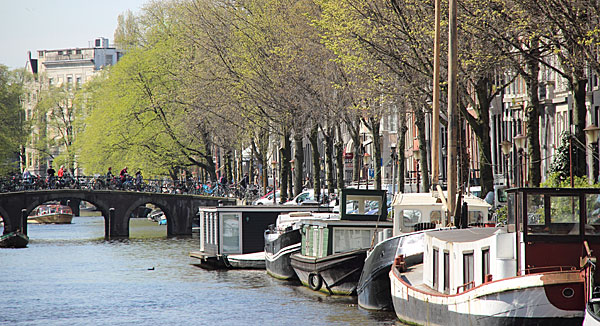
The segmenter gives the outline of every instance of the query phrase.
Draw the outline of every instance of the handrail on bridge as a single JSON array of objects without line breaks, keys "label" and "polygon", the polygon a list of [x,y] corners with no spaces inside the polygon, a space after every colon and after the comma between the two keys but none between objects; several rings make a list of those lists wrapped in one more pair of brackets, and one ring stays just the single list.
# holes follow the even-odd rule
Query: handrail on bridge
[{"label": "handrail on bridge", "polygon": [[18,176],[0,178],[0,193],[37,190],[64,189],[103,190],[114,190],[133,191],[170,194],[188,194],[221,197],[227,197],[244,199],[251,201],[259,197],[260,192],[258,187],[254,185],[250,185],[243,187],[238,184],[222,184],[217,182],[213,185],[209,184],[205,184],[192,180],[179,180],[175,181],[166,179],[153,179],[137,180],[129,175],[124,178],[117,176],[110,178],[103,176],[72,176],[69,175],[61,177],[44,178],[37,176],[24,177]]}]

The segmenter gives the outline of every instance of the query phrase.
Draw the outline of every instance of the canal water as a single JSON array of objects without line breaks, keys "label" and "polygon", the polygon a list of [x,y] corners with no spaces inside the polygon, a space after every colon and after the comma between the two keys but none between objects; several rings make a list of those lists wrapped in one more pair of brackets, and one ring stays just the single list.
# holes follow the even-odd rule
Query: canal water
[{"label": "canal water", "polygon": [[197,238],[166,238],[166,227],[144,219],[132,219],[130,223],[130,240],[104,241],[104,220],[101,216],[74,217],[72,225],[28,225],[30,243],[26,249],[0,249],[0,325],[264,325],[398,325],[394,313],[370,312],[357,308],[356,298],[336,298],[315,293],[299,285],[273,279],[263,271],[207,271],[192,265],[195,261],[187,255],[199,247]]}]

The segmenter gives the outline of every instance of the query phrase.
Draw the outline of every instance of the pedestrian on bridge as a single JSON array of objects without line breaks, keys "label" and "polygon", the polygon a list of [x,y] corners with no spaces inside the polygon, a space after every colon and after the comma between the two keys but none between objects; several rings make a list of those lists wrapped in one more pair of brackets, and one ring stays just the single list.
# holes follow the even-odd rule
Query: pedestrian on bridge
[{"label": "pedestrian on bridge", "polygon": [[120,171],[120,178],[121,182],[124,182],[128,173],[127,170],[127,165],[125,168]]}]

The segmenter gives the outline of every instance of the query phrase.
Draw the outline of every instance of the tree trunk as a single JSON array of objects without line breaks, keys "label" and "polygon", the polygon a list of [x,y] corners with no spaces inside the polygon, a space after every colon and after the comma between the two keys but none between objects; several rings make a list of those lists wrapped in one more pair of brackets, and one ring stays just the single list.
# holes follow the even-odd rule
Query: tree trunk
[{"label": "tree trunk", "polygon": [[228,181],[231,185],[234,182],[232,170],[232,151],[229,149],[228,149],[225,156],[225,174]]},{"label": "tree trunk", "polygon": [[419,153],[420,159],[419,166],[421,171],[422,181],[422,187],[421,191],[428,192],[430,188],[429,167],[425,133],[425,119],[423,110],[420,107],[415,110],[415,121],[418,131]]},{"label": "tree trunk", "polygon": [[397,148],[398,156],[398,192],[404,193],[405,175],[405,161],[406,133],[408,129],[406,125],[406,117],[405,113],[400,113],[400,120],[398,125],[399,131]]},{"label": "tree trunk", "polygon": [[573,172],[574,176],[582,177],[586,176],[586,153],[585,146],[579,146],[579,144],[586,144],[584,129],[585,129],[586,103],[585,105],[587,79],[582,79],[578,76],[572,80],[576,81],[572,84],[573,98],[573,124],[575,127],[575,137],[579,143],[572,146],[573,156],[572,162],[573,166]]},{"label": "tree trunk", "polygon": [[539,187],[541,180],[541,157],[539,133],[540,128],[539,123],[540,111],[539,93],[538,95],[539,82],[538,78],[539,72],[539,60],[540,52],[537,39],[532,40],[531,53],[527,56],[526,61],[528,72],[525,80],[527,84],[527,89],[529,97],[528,107],[526,107],[527,125],[527,142],[529,162],[529,175],[528,182],[530,187]]},{"label": "tree trunk", "polygon": [[334,178],[333,159],[334,161],[334,145],[333,147],[335,132],[333,126],[328,126],[327,131],[324,135],[325,139],[325,152],[326,174],[326,178],[328,194],[333,194],[335,189]]},{"label": "tree trunk", "polygon": [[318,146],[318,124],[315,123],[311,130],[309,140],[311,144],[312,150],[312,159],[313,169],[314,173],[313,174],[314,196],[316,200],[320,199],[321,190],[320,169],[320,158]]},{"label": "tree trunk", "polygon": [[295,171],[294,190],[294,194],[295,196],[299,195],[302,191],[304,182],[304,170],[303,172],[304,161],[303,135],[296,129],[294,136],[295,155],[294,158]]},{"label": "tree trunk", "polygon": [[492,87],[490,79],[486,77],[481,77],[476,84],[476,89],[479,105],[479,111],[475,126],[471,125],[471,127],[475,132],[479,147],[479,162],[481,190],[480,197],[484,199],[488,192],[493,190],[494,181],[491,156],[491,144],[489,120],[490,100],[490,94]]},{"label": "tree trunk", "polygon": [[280,150],[281,156],[280,188],[281,195],[280,193],[281,202],[283,203],[287,201],[288,197],[288,183],[289,175],[291,171],[290,163],[291,157],[291,145],[289,137],[289,132],[287,128],[283,132],[282,147]]},{"label": "tree trunk", "polygon": [[370,120],[373,143],[374,156],[372,161],[372,165],[374,170],[374,188],[379,190],[382,189],[381,167],[382,153],[381,145],[380,128],[380,118],[371,117]]},{"label": "tree trunk", "polygon": [[208,173],[210,181],[214,183],[217,180],[215,163],[213,158],[212,145],[213,145],[208,132],[202,132],[201,134],[203,142],[204,148],[204,158],[206,167],[205,171]]},{"label": "tree trunk", "polygon": [[343,153],[344,145],[342,139],[341,129],[339,123],[336,127],[337,141],[335,144],[336,157],[337,173],[337,183],[338,195],[341,195],[341,191],[344,187],[344,175],[345,165],[344,167],[345,160],[343,156],[345,154]]}]

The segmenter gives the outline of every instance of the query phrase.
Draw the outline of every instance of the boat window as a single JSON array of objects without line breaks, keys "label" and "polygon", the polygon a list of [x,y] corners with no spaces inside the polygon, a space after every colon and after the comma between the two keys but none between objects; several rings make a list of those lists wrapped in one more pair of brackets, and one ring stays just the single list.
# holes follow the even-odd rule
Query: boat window
[{"label": "boat window", "polygon": [[450,291],[450,263],[449,252],[445,251],[444,254],[444,293],[449,293]]},{"label": "boat window", "polygon": [[600,194],[586,194],[586,205],[587,215],[585,229],[585,234],[589,234],[594,235],[600,234]]},{"label": "boat window", "polygon": [[406,227],[412,227],[418,223],[420,223],[422,219],[422,214],[420,210],[410,209],[404,209],[403,212],[403,225]]},{"label": "boat window", "polygon": [[504,188],[498,188],[497,191],[498,201],[502,203],[506,203],[508,197],[506,192]]},{"label": "boat window", "polygon": [[240,238],[240,215],[236,213],[237,214],[222,214],[222,229],[223,227],[222,236],[222,253],[241,253]]},{"label": "boat window", "polygon": [[355,215],[381,215],[380,208],[382,206],[382,200],[381,196],[374,196],[352,195],[348,195],[346,198],[346,214]]},{"label": "boat window", "polygon": [[509,232],[514,232],[515,230],[514,226],[515,224],[515,212],[516,198],[516,194],[514,193],[510,193],[509,195],[508,193],[507,204],[507,222],[506,220],[507,225],[512,225],[512,229],[510,226],[508,229]]},{"label": "boat window", "polygon": [[473,210],[471,211],[469,211],[469,222],[468,220],[469,225],[476,225],[485,222],[483,217],[484,217],[483,213],[481,211]]},{"label": "boat window", "polygon": [[346,252],[359,249],[369,248],[371,244],[373,235],[373,230],[369,229],[351,228],[335,228],[334,231],[333,253]]},{"label": "boat window", "polygon": [[473,252],[469,252],[471,253],[464,253],[463,256],[463,278],[464,290],[467,290],[473,287],[474,275],[474,257]]},{"label": "boat window", "polygon": [[433,269],[432,274],[433,272],[433,283],[432,285],[433,289],[437,290],[438,289],[439,279],[439,252],[437,248],[433,248],[432,265]]},{"label": "boat window", "polygon": [[[579,235],[579,216],[580,212],[579,201],[579,196],[548,196],[545,198],[542,194],[527,195],[527,222],[528,226],[527,235],[542,235],[546,234],[561,235]],[[549,205],[549,211],[546,206]]]},{"label": "boat window", "polygon": [[490,250],[491,249],[487,248],[486,249],[482,249],[482,283],[486,282],[487,275],[491,274],[490,267]]},{"label": "boat window", "polygon": [[430,212],[430,221],[433,222],[441,223],[442,217],[441,219],[442,213],[442,212],[438,210],[435,210]]}]

